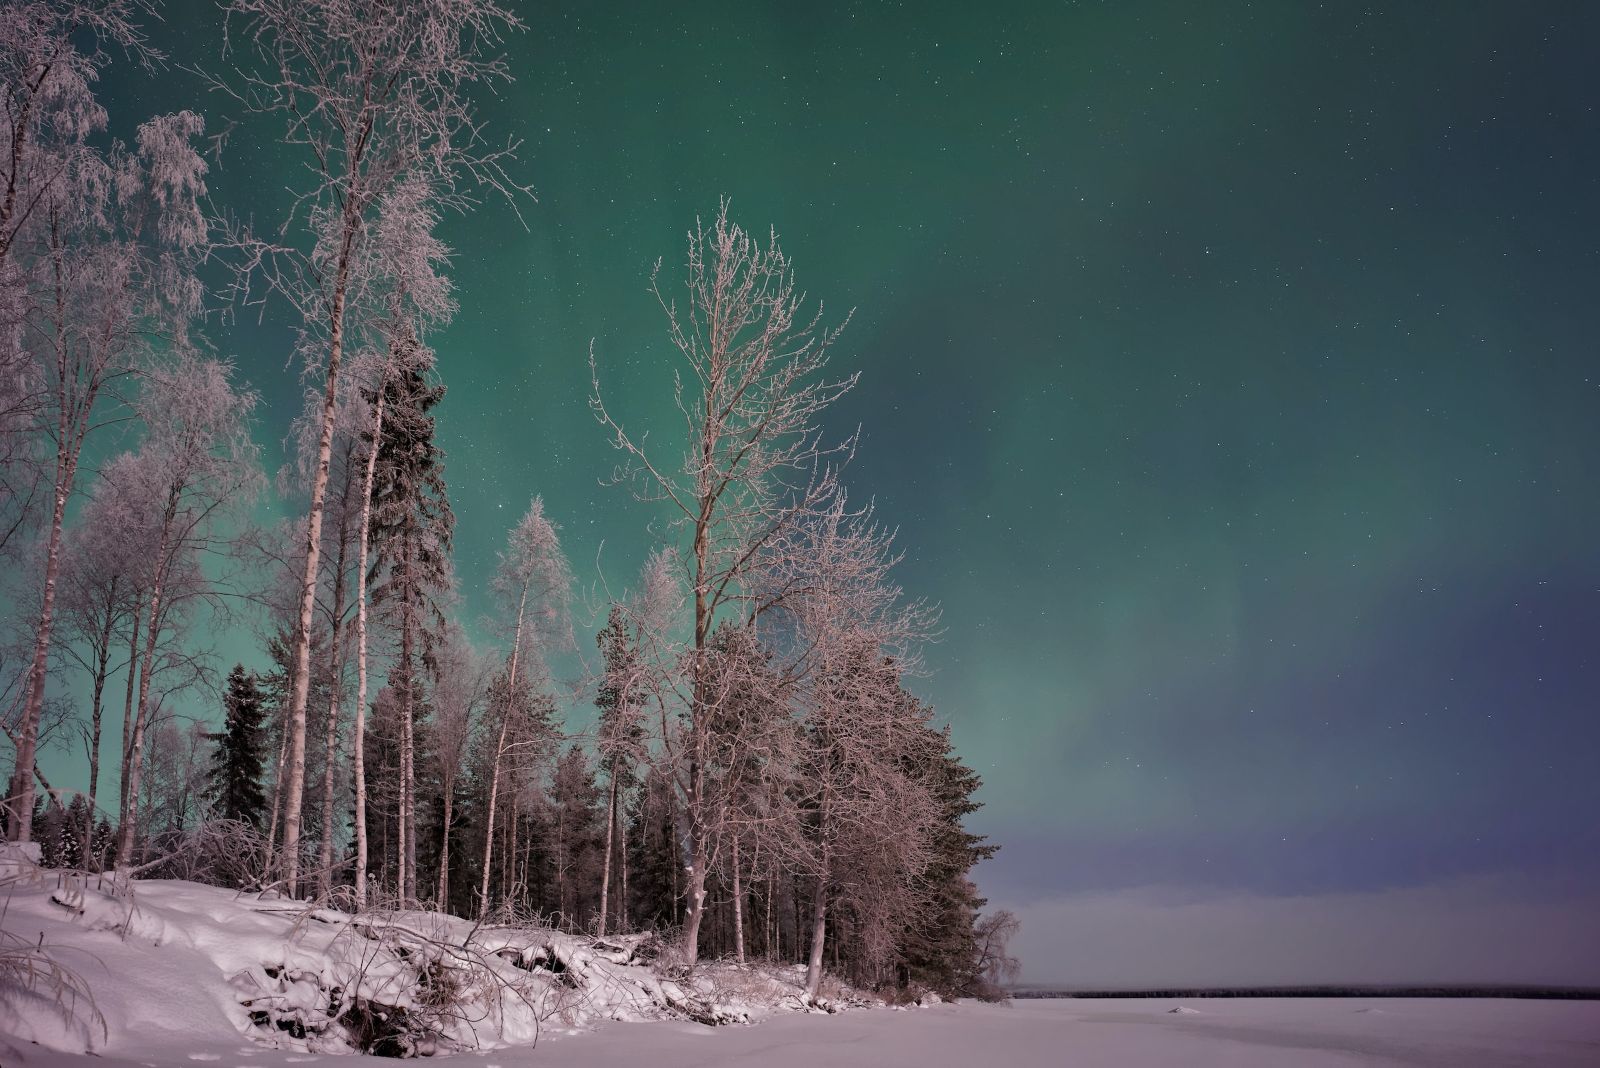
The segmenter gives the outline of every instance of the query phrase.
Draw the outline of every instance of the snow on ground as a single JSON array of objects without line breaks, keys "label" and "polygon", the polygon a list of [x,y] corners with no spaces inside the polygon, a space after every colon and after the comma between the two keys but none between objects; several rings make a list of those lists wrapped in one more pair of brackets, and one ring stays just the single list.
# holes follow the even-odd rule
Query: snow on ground
[{"label": "snow on ground", "polygon": [[770,1019],[755,1027],[710,1029],[678,1024],[614,1025],[580,1040],[561,1039],[536,1051],[469,1062],[511,1068],[550,1064],[579,1068],[646,1063],[652,1068],[703,1068],[754,1064],[764,1068],[1033,1068],[1145,1068],[1151,1066],[1254,1068],[1345,1068],[1354,1065],[1418,1068],[1484,1068],[1517,1065],[1545,1068],[1591,1068],[1600,1063],[1600,1003],[1474,999],[1329,999],[1209,999],[1193,1014],[1171,1014],[1172,1002],[1151,999],[1022,1001],[1001,1005],[966,1003],[908,1012],[883,1011]]},{"label": "snow on ground", "polygon": [[[1347,1068],[1351,1066],[1422,1068],[1589,1068],[1600,1063],[1600,1006],[1592,1002],[1471,999],[1234,999],[1205,1001],[1197,1014],[1172,1014],[1169,1002],[1133,999],[1030,1001],[995,1006],[964,1003],[923,1010],[775,1016],[755,1026],[712,1028],[686,1022],[609,1024],[579,1038],[563,1031],[546,1033],[536,1046],[438,1058],[435,1062],[455,1068],[600,1068],[615,1065],[686,1068],[756,1065],[760,1068],[983,1068],[987,1066],[1071,1068],[1144,1068],[1150,1066],[1254,1068]],[[333,1068],[352,1062],[264,1049],[247,1043],[207,1041],[89,1059],[34,1050],[20,1061],[27,1068],[160,1068],[216,1062],[220,1068],[268,1068],[313,1062]]]},{"label": "snow on ground", "polygon": [[[434,1055],[532,1045],[553,1034],[579,1031],[602,1021],[674,1020],[726,1025],[748,1023],[779,1011],[805,1009],[799,969],[712,963],[675,982],[649,964],[658,946],[641,936],[596,941],[545,929],[480,926],[455,917],[419,911],[349,915],[300,903],[180,881],[137,881],[40,870],[0,845],[0,1038],[0,1064],[37,1059],[41,1046],[63,1054],[101,1054],[160,1064],[285,1053],[289,1061],[362,1049],[393,1055]],[[34,982],[20,984],[18,963],[35,971]],[[52,962],[71,974],[51,973]]]},{"label": "snow on ground", "polygon": [[[693,982],[672,983],[635,961],[640,947],[625,939],[607,948],[554,932],[483,928],[433,913],[404,913],[354,926],[349,917],[185,882],[138,882],[131,897],[123,887],[35,872],[0,893],[0,950],[38,942],[84,979],[105,1027],[79,1002],[75,1021],[0,981],[0,1063],[9,1068],[161,1068],[214,1064],[222,1068],[268,1068],[333,1061],[351,1045],[328,1020],[330,1011],[359,997],[376,1013],[406,1013],[437,1031],[435,1061],[464,1068],[646,1064],[651,1068],[758,1064],[760,1068],[1006,1066],[1140,1068],[1147,1065],[1320,1068],[1355,1064],[1439,1068],[1533,1065],[1561,1068],[1600,1065],[1600,1002],[1485,999],[1083,999],[826,1014],[781,1013],[800,1006],[797,971],[702,967]],[[731,1025],[710,1028],[694,1019],[717,1019]]]}]

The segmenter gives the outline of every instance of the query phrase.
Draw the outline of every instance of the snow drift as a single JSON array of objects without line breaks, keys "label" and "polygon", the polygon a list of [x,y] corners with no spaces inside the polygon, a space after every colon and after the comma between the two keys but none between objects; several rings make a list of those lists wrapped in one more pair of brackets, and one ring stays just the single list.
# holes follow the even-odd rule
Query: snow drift
[{"label": "snow drift", "polygon": [[802,968],[710,963],[675,978],[661,960],[663,946],[650,934],[597,940],[546,929],[481,925],[439,913],[408,911],[346,913],[289,900],[179,881],[141,880],[43,870],[15,847],[0,847],[5,966],[0,969],[0,1033],[66,1052],[149,1050],[196,1038],[236,1042],[241,1035],[266,1046],[321,1053],[361,1051],[388,1056],[427,1056],[446,1052],[535,1044],[547,1029],[571,1031],[605,1020],[687,1019],[706,1024],[748,1023],[775,1011],[838,1008],[867,1000],[843,990],[815,1005],[804,1000]]}]

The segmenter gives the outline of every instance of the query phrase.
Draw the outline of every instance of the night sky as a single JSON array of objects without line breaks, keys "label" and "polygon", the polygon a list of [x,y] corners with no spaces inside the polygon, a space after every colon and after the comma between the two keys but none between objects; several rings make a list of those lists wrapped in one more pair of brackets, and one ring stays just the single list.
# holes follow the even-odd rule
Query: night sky
[{"label": "night sky", "polygon": [[[906,587],[943,603],[945,632],[918,687],[952,723],[960,750],[986,779],[977,826],[1005,847],[979,875],[988,896],[1023,913],[1026,976],[1040,982],[1447,979],[1600,982],[1600,549],[1600,418],[1600,77],[1600,7],[1580,4],[888,4],[542,4],[510,46],[517,82],[483,109],[496,132],[524,137],[525,230],[502,202],[448,224],[462,311],[436,342],[448,396],[440,409],[467,615],[482,615],[496,550],[533,493],[543,494],[585,584],[627,585],[649,546],[650,509],[599,483],[614,461],[585,404],[591,338],[615,409],[669,430],[671,351],[646,281],[655,258],[681,263],[684,230],[726,195],[747,228],[777,227],[809,293],[856,315],[837,357],[863,381],[837,411],[836,429],[865,431],[847,481],[900,530]],[[273,219],[294,170],[273,126],[245,120],[212,181],[220,202]],[[259,435],[274,450],[298,402],[282,308],[219,335],[269,402]],[[159,108],[202,105],[218,128],[227,104],[178,69],[155,81],[120,73],[106,87],[119,128]],[[216,9],[199,3],[171,9],[156,39],[180,61],[221,70]],[[1285,965],[1269,948],[1320,924],[1328,933]]]}]

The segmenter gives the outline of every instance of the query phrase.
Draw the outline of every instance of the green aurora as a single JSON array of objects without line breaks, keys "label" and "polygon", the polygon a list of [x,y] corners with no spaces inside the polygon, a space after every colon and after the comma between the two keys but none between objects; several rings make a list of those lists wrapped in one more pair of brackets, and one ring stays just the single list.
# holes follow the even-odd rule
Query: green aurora
[{"label": "green aurora", "polygon": [[[943,604],[944,632],[917,687],[949,718],[962,753],[987,779],[978,827],[1005,847],[979,875],[990,896],[1011,903],[1155,884],[1276,895],[1362,891],[1513,872],[1600,892],[1600,716],[1600,607],[1597,287],[1600,276],[1600,81],[1592,74],[1600,8],[1566,4],[999,4],[791,4],[541,4],[508,46],[517,82],[483,109],[496,134],[515,136],[538,202],[494,202],[446,225],[462,309],[435,342],[448,395],[440,409],[466,619],[485,615],[494,554],[532,494],[542,494],[592,600],[628,583],[649,547],[652,510],[602,483],[614,459],[586,404],[592,342],[612,407],[671,434],[671,361],[661,315],[646,287],[657,257],[671,278],[688,228],[727,195],[745,227],[777,228],[807,290],[837,316],[856,308],[837,358],[863,380],[836,412],[836,431],[864,430],[848,483],[900,531],[905,587]],[[229,110],[186,66],[226,69],[215,6],[173,6],[154,36],[176,62],[158,78],[118,69],[103,94],[119,131],[160,109],[199,105],[217,130]],[[267,401],[259,433],[274,466],[299,397],[283,307],[217,333]],[[276,219],[297,166],[270,126],[247,120],[231,134],[212,192],[237,212]],[[261,662],[252,638],[224,639],[222,656]],[[46,766],[70,779],[75,760],[54,752]]]}]

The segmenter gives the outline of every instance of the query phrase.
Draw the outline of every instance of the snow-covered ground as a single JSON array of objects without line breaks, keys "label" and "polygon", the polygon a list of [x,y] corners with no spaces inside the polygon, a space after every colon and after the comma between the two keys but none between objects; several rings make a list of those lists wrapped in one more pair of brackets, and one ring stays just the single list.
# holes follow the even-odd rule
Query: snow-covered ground
[{"label": "snow-covered ground", "polygon": [[1367,999],[1041,1000],[994,1006],[964,1003],[923,1009],[803,1013],[795,970],[702,966],[692,980],[672,981],[638,960],[640,947],[626,939],[606,945],[547,931],[481,928],[451,917],[419,912],[352,918],[191,883],[141,882],[127,888],[14,867],[9,887],[0,888],[0,955],[38,944],[82,982],[49,990],[48,971],[34,983],[51,997],[26,993],[0,973],[0,1063],[9,1068],[150,1068],[202,1064],[255,1068],[327,1062],[352,1055],[348,1022],[398,1013],[427,1039],[415,1050],[464,1068],[643,1065],[653,1068],[753,1064],[762,1068],[998,1066],[1334,1066],[1355,1064],[1450,1068],[1600,1065],[1600,1002],[1484,999]]},{"label": "snow-covered ground", "polygon": [[[1600,1006],[1595,1003],[1474,999],[1234,999],[1199,1002],[1195,1014],[1173,1014],[1171,1003],[1137,1000],[1030,1001],[998,1006],[963,1004],[903,1012],[880,1010],[828,1015],[777,1015],[756,1025],[712,1028],[687,1022],[613,1023],[581,1037],[549,1033],[535,1046],[437,1058],[457,1068],[531,1068],[542,1065],[594,1068],[617,1065],[681,1068],[752,1065],[762,1068],[945,1068],[1050,1066],[1054,1068],[1142,1068],[1152,1066],[1256,1068],[1347,1068],[1354,1065],[1418,1068],[1484,1068],[1520,1065],[1543,1068],[1589,1068],[1600,1063]],[[35,1068],[142,1068],[214,1063],[231,1068],[275,1068],[291,1064],[319,1063],[336,1068],[351,1061],[277,1051],[239,1041],[175,1043],[93,1059],[30,1050],[20,1063]]]},{"label": "snow-covered ground", "polygon": [[[295,1058],[368,1052],[428,1056],[534,1046],[553,1035],[580,1032],[604,1021],[671,1021],[740,1026],[784,1011],[816,1011],[802,995],[802,968],[708,962],[688,976],[657,958],[663,947],[644,936],[598,940],[540,928],[491,926],[430,912],[368,912],[357,915],[181,881],[138,881],[42,870],[0,845],[0,1065],[94,1055],[160,1064],[282,1055],[277,1063],[299,1063]],[[822,1008],[839,1009],[864,1000],[837,987],[823,990]]]},{"label": "snow-covered ground", "polygon": [[1519,1065],[1561,1068],[1600,1065],[1600,1003],[1461,999],[1232,999],[1200,1001],[1193,1013],[1175,1014],[1176,1003],[1151,1000],[1081,1000],[1025,1001],[995,1006],[968,1003],[904,1012],[882,1010],[827,1016],[778,1016],[753,1027],[711,1029],[679,1024],[613,1025],[580,1040],[563,1039],[535,1053],[471,1060],[511,1068],[545,1064],[592,1066],[647,1063],[652,1068],[734,1065],[786,1068],[873,1066],[880,1068],[1141,1068],[1159,1066],[1254,1068],[1347,1068],[1352,1065],[1460,1068]]}]

